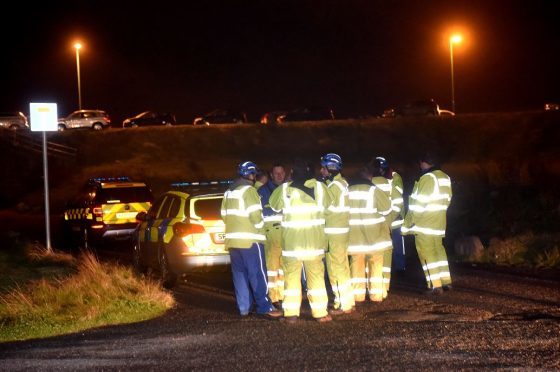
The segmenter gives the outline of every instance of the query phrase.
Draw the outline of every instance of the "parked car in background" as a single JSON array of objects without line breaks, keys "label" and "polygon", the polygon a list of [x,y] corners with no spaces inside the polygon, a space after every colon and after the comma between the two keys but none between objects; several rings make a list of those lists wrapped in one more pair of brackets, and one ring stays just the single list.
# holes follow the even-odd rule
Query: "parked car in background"
[{"label": "parked car in background", "polygon": [[545,111],[556,111],[560,110],[560,104],[556,103],[545,103],[544,108]]},{"label": "parked car in background", "polygon": [[201,117],[195,118],[193,124],[196,125],[224,124],[239,123],[247,123],[247,117],[245,113],[241,111],[225,109],[217,109]]},{"label": "parked car in background", "polygon": [[441,116],[455,116],[455,113],[452,111],[444,109],[439,109],[438,114]]},{"label": "parked car in background", "polygon": [[428,99],[426,100],[417,100],[395,108],[395,116],[407,116],[430,115],[439,115],[439,105],[432,99]]},{"label": "parked car in background", "polygon": [[286,113],[277,117],[277,123],[281,123],[299,121],[311,121],[330,120],[334,120],[334,113],[332,109],[310,108],[300,108]]},{"label": "parked car in background", "polygon": [[396,116],[395,112],[395,108],[387,108],[389,109],[385,109],[381,115],[378,117],[383,118],[393,118]]},{"label": "parked car in background", "polygon": [[27,117],[21,112],[17,112],[0,112],[0,127],[8,128],[9,129],[14,130],[29,129],[29,125]]},{"label": "parked car in background", "polygon": [[77,110],[64,118],[60,118],[58,122],[58,130],[63,131],[69,129],[75,129],[86,128],[96,130],[101,130],[110,127],[111,120],[105,111],[101,110]]},{"label": "parked car in background", "polygon": [[224,193],[230,181],[214,181],[212,182],[182,182],[171,185],[175,187],[158,198],[148,212],[138,213],[137,218],[140,223],[137,229],[134,241],[133,256],[133,265],[138,272],[144,272],[151,268],[159,272],[164,286],[168,288],[173,287],[180,276],[186,273],[194,271],[204,271],[214,267],[225,268],[230,264],[229,252],[225,249],[225,225],[221,218],[221,206]]},{"label": "parked car in background", "polygon": [[174,115],[169,113],[165,113],[153,111],[145,111],[133,117],[125,119],[122,124],[122,128],[132,128],[148,126],[170,126],[176,124],[176,120]]},{"label": "parked car in background", "polygon": [[288,112],[286,111],[272,111],[264,114],[262,116],[260,120],[260,123],[264,125],[275,124],[279,123],[278,122],[278,118],[284,115]]}]

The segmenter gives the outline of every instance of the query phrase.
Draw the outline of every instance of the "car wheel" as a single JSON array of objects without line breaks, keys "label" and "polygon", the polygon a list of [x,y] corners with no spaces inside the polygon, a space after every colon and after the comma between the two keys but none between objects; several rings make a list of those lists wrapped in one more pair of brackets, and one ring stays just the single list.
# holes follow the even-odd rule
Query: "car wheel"
[{"label": "car wheel", "polygon": [[174,287],[177,281],[177,276],[170,271],[169,265],[167,256],[163,248],[160,248],[159,253],[159,265],[161,277],[161,281],[164,288],[170,289]]},{"label": "car wheel", "polygon": [[163,123],[164,126],[168,126],[168,127],[172,126],[172,123],[166,122]]},{"label": "car wheel", "polygon": [[103,125],[100,123],[94,123],[92,127],[93,130],[99,131],[103,129]]},{"label": "car wheel", "polygon": [[138,128],[139,127],[138,124],[134,123],[133,123],[129,126],[132,128]]},{"label": "car wheel", "polygon": [[133,252],[133,267],[136,273],[140,274],[144,274],[147,272],[147,268],[144,264],[142,258],[140,245],[138,241],[134,241]]},{"label": "car wheel", "polygon": [[66,126],[63,124],[58,124],[58,131],[64,131],[66,130]]}]

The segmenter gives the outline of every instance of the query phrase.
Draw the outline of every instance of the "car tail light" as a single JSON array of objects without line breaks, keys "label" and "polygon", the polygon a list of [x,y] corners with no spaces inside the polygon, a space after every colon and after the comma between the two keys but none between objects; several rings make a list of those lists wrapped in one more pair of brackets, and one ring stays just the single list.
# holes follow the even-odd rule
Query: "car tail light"
[{"label": "car tail light", "polygon": [[175,235],[181,238],[185,245],[186,250],[183,254],[201,253],[206,249],[212,245],[212,241],[210,236],[202,225],[178,222],[173,226],[173,230]]},{"label": "car tail light", "polygon": [[92,210],[94,218],[95,217],[102,217],[103,215],[103,211],[102,207],[98,206],[94,206]]},{"label": "car tail light", "polygon": [[90,227],[94,229],[99,229],[104,227],[102,223],[103,223],[103,210],[101,206],[95,206],[92,208],[93,220],[96,222],[101,222],[101,224],[95,224]]},{"label": "car tail light", "polygon": [[111,121],[109,117],[110,116],[105,116],[104,119],[107,123],[110,123]]}]

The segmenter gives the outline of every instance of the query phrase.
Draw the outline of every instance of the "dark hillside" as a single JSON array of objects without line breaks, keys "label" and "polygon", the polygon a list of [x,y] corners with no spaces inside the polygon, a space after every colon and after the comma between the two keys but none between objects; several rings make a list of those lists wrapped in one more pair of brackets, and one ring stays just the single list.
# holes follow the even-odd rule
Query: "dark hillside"
[{"label": "dark hillside", "polygon": [[[88,177],[104,175],[127,175],[150,184],[156,195],[165,191],[171,182],[179,180],[203,180],[233,177],[236,163],[249,158],[265,169],[277,161],[288,163],[297,155],[317,163],[324,152],[337,152],[343,157],[346,175],[350,175],[372,156],[383,155],[402,175],[409,190],[417,176],[416,157],[426,149],[435,149],[443,158],[443,167],[453,178],[455,196],[450,215],[461,226],[457,234],[495,234],[501,225],[506,232],[516,225],[525,226],[531,221],[540,228],[553,229],[560,213],[557,188],[560,184],[560,112],[530,112],[522,113],[461,115],[454,117],[435,117],[355,120],[314,123],[291,123],[280,126],[240,125],[225,125],[205,127],[179,126],[172,128],[113,129],[101,132],[79,131],[48,134],[48,140],[78,148],[78,156],[74,161],[50,159],[51,211],[60,211],[64,203]],[[30,209],[40,209],[42,205],[42,155],[23,152],[2,141],[1,165],[4,170],[0,202],[7,208],[23,200]],[[499,222],[496,212],[497,207],[501,208]]]}]

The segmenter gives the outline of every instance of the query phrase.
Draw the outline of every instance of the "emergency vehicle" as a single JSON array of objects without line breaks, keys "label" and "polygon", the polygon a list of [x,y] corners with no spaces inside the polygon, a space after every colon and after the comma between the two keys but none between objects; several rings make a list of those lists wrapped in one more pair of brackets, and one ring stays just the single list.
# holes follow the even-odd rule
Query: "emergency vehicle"
[{"label": "emergency vehicle", "polygon": [[79,193],[70,201],[66,205],[64,213],[64,225],[66,236],[72,246],[87,248],[92,243],[96,243],[105,239],[131,239],[138,224],[136,217],[137,213],[147,211],[153,203],[153,195],[149,187],[143,182],[136,182],[127,177],[98,177],[89,179]]},{"label": "emergency vehicle", "polygon": [[225,248],[225,226],[220,216],[221,205],[224,193],[231,181],[209,181],[205,182],[180,182],[172,184],[173,189],[165,193],[155,201],[153,205],[147,213],[139,213],[137,217],[140,222],[137,229],[134,243],[133,258],[134,268],[142,274],[150,268],[160,273],[163,286],[167,288],[173,287],[176,283],[178,278],[189,272],[200,271],[205,271],[213,267],[226,268],[230,263],[229,254]]}]

